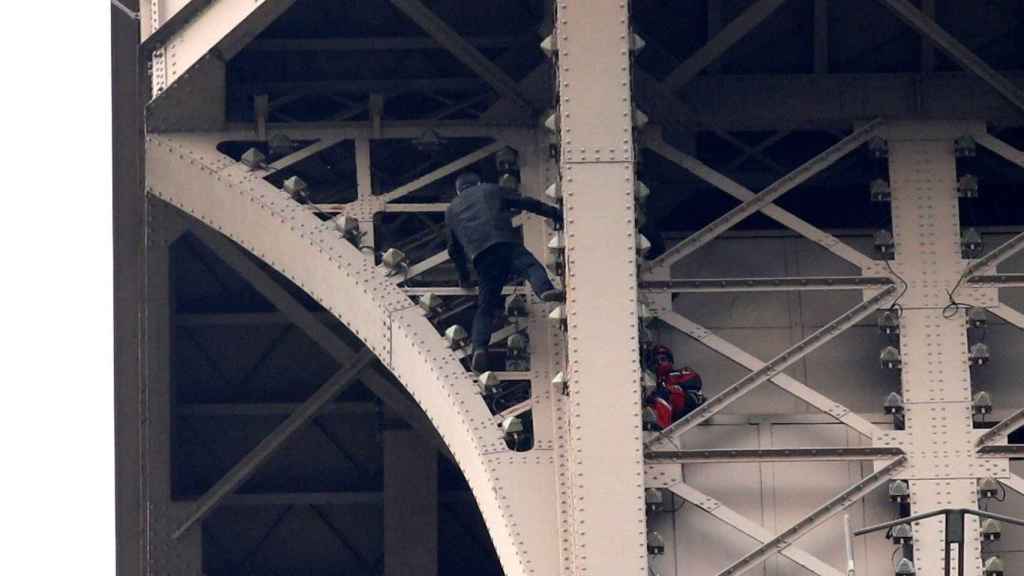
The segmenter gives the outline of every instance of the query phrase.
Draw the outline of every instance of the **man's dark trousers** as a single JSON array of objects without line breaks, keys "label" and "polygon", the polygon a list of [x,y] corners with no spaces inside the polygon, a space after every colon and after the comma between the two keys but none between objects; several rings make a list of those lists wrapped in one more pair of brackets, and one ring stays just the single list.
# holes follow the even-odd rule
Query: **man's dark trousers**
[{"label": "man's dark trousers", "polygon": [[489,344],[496,315],[503,309],[504,303],[502,292],[505,285],[518,278],[525,278],[530,284],[534,292],[538,296],[554,288],[544,268],[532,254],[519,243],[504,242],[493,245],[477,255],[473,263],[479,278],[479,293],[478,306],[472,329],[473,351],[486,350]]}]

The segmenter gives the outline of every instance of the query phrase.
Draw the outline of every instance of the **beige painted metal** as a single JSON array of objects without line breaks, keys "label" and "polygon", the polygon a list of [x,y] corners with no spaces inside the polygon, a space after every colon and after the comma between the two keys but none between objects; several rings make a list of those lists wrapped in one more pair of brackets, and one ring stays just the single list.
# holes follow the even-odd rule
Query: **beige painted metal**
[{"label": "beige painted metal", "polygon": [[[216,0],[201,12],[180,31],[169,39],[163,48],[167,59],[165,87],[169,87],[217,47],[221,61],[229,60],[279,15],[293,4],[295,0]],[[154,28],[169,18],[171,14],[159,14],[159,20],[154,9]],[[154,89],[154,96],[161,91]]]},{"label": "beige painted metal", "polygon": [[[786,368],[836,337],[859,321],[870,315],[874,314],[883,302],[887,302],[894,291],[894,287],[890,286],[864,302],[851,309],[782,352],[720,393],[710,398],[694,410],[665,429],[654,434],[644,442],[648,446],[663,447],[667,444],[673,444],[679,436],[700,424],[761,384],[770,380],[779,374]],[[833,411],[841,410],[841,407],[832,407]]]},{"label": "beige painted metal", "polygon": [[647,576],[646,524],[640,411],[637,396],[641,379],[638,350],[636,225],[634,187],[633,108],[631,94],[629,5],[618,0],[562,0],[557,3],[556,21],[561,160],[561,187],[564,201],[567,287],[569,392],[568,473],[569,489],[572,559],[570,573],[576,576]]},{"label": "beige painted metal", "polygon": [[[762,526],[733,510],[721,502],[681,481],[664,487],[705,512],[762,544],[769,541],[773,534]],[[840,572],[834,568],[811,554],[796,547],[788,547],[779,553],[817,576],[840,576]]]},{"label": "beige painted metal", "polygon": [[462,469],[477,500],[506,573],[517,576],[542,573],[547,567],[534,564],[532,550],[552,545],[542,532],[532,532],[531,527],[556,524],[553,502],[553,463],[549,452],[510,453],[470,377],[414,303],[352,245],[338,236],[329,223],[320,222],[311,212],[251,172],[218,154],[212,140],[201,137],[149,136],[147,151],[147,177],[150,193],[178,207],[237,242],[296,283],[342,321],[378,356],[403,384],[437,428]]},{"label": "beige painted metal", "polygon": [[[939,126],[904,125],[891,128],[888,133],[893,223],[898,255],[893,265],[909,285],[904,302],[906,307],[901,317],[902,390],[905,406],[907,439],[903,445],[910,458],[911,513],[922,513],[945,507],[977,507],[976,478],[988,471],[997,476],[1007,474],[1004,466],[1002,474],[988,469],[995,461],[981,462],[975,454],[975,436],[971,414],[971,378],[967,356],[967,338],[964,312],[958,309],[952,318],[945,318],[942,309],[950,302],[947,293],[958,281],[964,269],[959,245],[960,229],[953,141],[959,133]],[[919,574],[942,574],[944,561],[943,520],[936,518],[914,524],[914,561]],[[981,564],[978,519],[967,518],[965,528],[966,573],[972,576],[980,574]]]}]

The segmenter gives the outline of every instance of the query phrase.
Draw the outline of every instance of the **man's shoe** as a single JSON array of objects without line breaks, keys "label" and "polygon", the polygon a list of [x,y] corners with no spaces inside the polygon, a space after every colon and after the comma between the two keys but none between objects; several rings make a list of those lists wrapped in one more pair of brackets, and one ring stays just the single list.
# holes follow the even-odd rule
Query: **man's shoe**
[{"label": "man's shoe", "polygon": [[553,288],[544,292],[540,296],[541,300],[545,302],[564,302],[565,298],[565,294],[564,290],[557,289]]},{"label": "man's shoe", "polygon": [[473,352],[471,362],[471,370],[476,373],[482,373],[487,370],[488,354],[486,350],[478,350]]}]

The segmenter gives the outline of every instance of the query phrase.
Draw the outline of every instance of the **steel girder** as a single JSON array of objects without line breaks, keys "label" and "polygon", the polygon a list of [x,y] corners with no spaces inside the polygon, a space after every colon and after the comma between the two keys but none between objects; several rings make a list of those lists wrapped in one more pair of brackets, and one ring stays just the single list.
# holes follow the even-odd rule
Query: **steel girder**
[{"label": "steel girder", "polygon": [[147,150],[147,177],[150,194],[169,202],[238,243],[302,287],[355,333],[403,384],[437,428],[469,481],[507,574],[525,575],[547,566],[555,555],[555,498],[553,460],[541,450],[527,456],[509,452],[483,401],[478,397],[475,384],[423,314],[393,282],[327,224],[260,177],[216,152],[215,141],[207,136],[149,136]]},{"label": "steel girder", "polygon": [[667,428],[654,434],[644,442],[646,446],[657,446],[666,443],[674,444],[674,440],[687,431],[705,421],[759,385],[776,377],[787,367],[798,361],[848,328],[869,315],[875,313],[882,303],[888,300],[895,290],[895,286],[889,286],[834,320],[783,352],[719,394],[709,399],[693,411]]},{"label": "steel girder", "polygon": [[618,0],[560,0],[557,4],[556,29],[558,84],[558,133],[564,218],[569,395],[567,421],[561,431],[567,438],[567,476],[559,480],[568,484],[561,537],[570,540],[572,556],[566,574],[585,576],[648,576],[641,421],[637,392],[641,381],[637,327],[638,292],[634,130],[636,117],[632,96],[632,38],[629,3]]},{"label": "steel girder", "polygon": [[152,100],[148,107],[147,130],[216,129],[223,123],[223,104],[225,100],[225,64],[264,29],[293,4],[295,0],[193,0],[178,3],[178,9],[172,14],[160,13],[165,7],[160,1],[152,0],[144,5],[144,33],[143,46],[151,56],[151,80]]},{"label": "steel girder", "polygon": [[673,247],[643,267],[648,270],[657,266],[670,264],[692,253],[749,216],[770,206],[774,200],[808,180],[870,139],[882,125],[881,120],[874,120],[861,127],[835,145],[800,166],[759,193],[748,198],[736,207]]}]

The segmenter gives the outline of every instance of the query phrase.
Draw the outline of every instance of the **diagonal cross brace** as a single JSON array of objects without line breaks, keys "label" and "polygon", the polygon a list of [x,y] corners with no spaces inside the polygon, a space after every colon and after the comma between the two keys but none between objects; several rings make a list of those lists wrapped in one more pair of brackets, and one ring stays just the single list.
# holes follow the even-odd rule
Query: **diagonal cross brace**
[{"label": "diagonal cross brace", "polygon": [[1024,407],[1009,415],[997,424],[983,433],[976,441],[976,447],[980,448],[998,441],[1013,431],[1020,426],[1024,424]]},{"label": "diagonal cross brace", "polygon": [[871,138],[882,125],[882,121],[877,119],[866,124],[836,144],[799,167],[766,188],[761,192],[728,212],[670,249],[654,260],[645,264],[645,269],[649,270],[660,265],[672,263],[692,253],[716,238],[749,216],[763,209],[787,192],[802,184],[846,155]]},{"label": "diagonal cross brace", "polygon": [[788,367],[831,340],[862,319],[875,312],[880,304],[891,295],[896,287],[890,286],[837,318],[769,361],[760,368],[749,374],[719,394],[708,400],[689,414],[653,436],[644,445],[648,448],[667,440],[669,442],[708,419],[761,384],[772,379]]},{"label": "diagonal cross brace", "polygon": [[1024,314],[1004,304],[1000,305],[1000,306],[990,309],[992,313],[1001,318],[1009,324],[1018,328],[1024,330]]},{"label": "diagonal cross brace", "polygon": [[499,67],[491,61],[476,48],[441,19],[419,0],[390,0],[392,4],[424,30],[430,36],[489,84],[500,94],[511,99],[528,111],[535,112],[536,108],[530,100],[520,89],[518,84]]},{"label": "diagonal cross brace", "polygon": [[[772,378],[771,382],[780,388],[827,414],[868,438],[878,437],[881,431],[877,426],[844,406],[817,392],[788,374],[780,373]],[[659,311],[657,318],[697,340],[703,345],[751,371],[758,370],[765,366],[764,362],[706,329],[675,312]]]},{"label": "diagonal cross brace", "polygon": [[794,542],[817,526],[851,505],[888,481],[906,462],[906,456],[900,456],[879,470],[868,476],[833,498],[776,536],[729,567],[720,572],[718,576],[736,576],[745,572],[770,556],[791,546]]},{"label": "diagonal cross brace", "polygon": [[[772,539],[771,533],[761,525],[683,482],[678,482],[665,488],[696,506],[712,516],[752,538],[759,543],[764,544]],[[781,555],[819,576],[842,576],[839,571],[809,553],[792,546],[779,551]]]},{"label": "diagonal cross brace", "polygon": [[984,256],[972,262],[965,270],[963,274],[963,278],[968,278],[982,271],[996,266],[1000,263],[1016,254],[1024,248],[1024,233],[1020,233],[1000,245]]},{"label": "diagonal cross brace", "polygon": [[981,145],[1010,162],[1024,169],[1024,152],[996,137],[991,134],[986,134],[975,137],[976,142]]},{"label": "diagonal cross brace", "polygon": [[338,372],[323,385],[285,420],[280,424],[199,499],[183,524],[173,533],[172,538],[177,539],[208,515],[229,495],[239,488],[249,478],[298,431],[309,422],[369,366],[376,358],[368,348],[364,348],[349,365]]},{"label": "diagonal cross brace", "polygon": [[338,144],[345,140],[344,138],[336,137],[329,137],[318,141],[302,148],[274,162],[268,166],[268,173],[273,173],[285,169]]},{"label": "diagonal cross brace", "polygon": [[[229,240],[213,230],[202,225],[192,225],[191,231],[247,281],[291,321],[341,364],[349,363],[353,350],[300,302],[244,254],[243,250]],[[440,439],[433,425],[414,402],[394,386],[376,369],[365,373],[361,380],[371,391],[426,438],[434,440],[442,454],[451,459],[451,453]]]},{"label": "diagonal cross brace", "polygon": [[748,34],[784,4],[787,0],[758,0],[727,25],[717,34],[666,77],[664,84],[671,89],[676,91],[682,88],[699,74],[703,70],[716,61],[734,45]]},{"label": "diagonal cross brace", "polygon": [[496,141],[432,171],[427,174],[382,195],[381,199],[385,202],[391,202],[464,168],[470,166],[504,148],[507,145],[500,141]]},{"label": "diagonal cross brace", "polygon": [[896,14],[903,21],[946,53],[964,68],[978,76],[1021,110],[1024,111],[1024,92],[1006,77],[991,67],[964,45],[948,33],[931,18],[907,0],[878,0]]},{"label": "diagonal cross brace", "polygon": [[[832,235],[825,232],[774,204],[769,203],[760,210],[763,214],[784,225],[862,270],[873,268],[875,263],[869,258]],[[706,182],[743,202],[747,202],[758,197],[753,192],[691,156],[671,146],[659,134],[647,140],[646,146],[661,156],[689,171]]]}]

